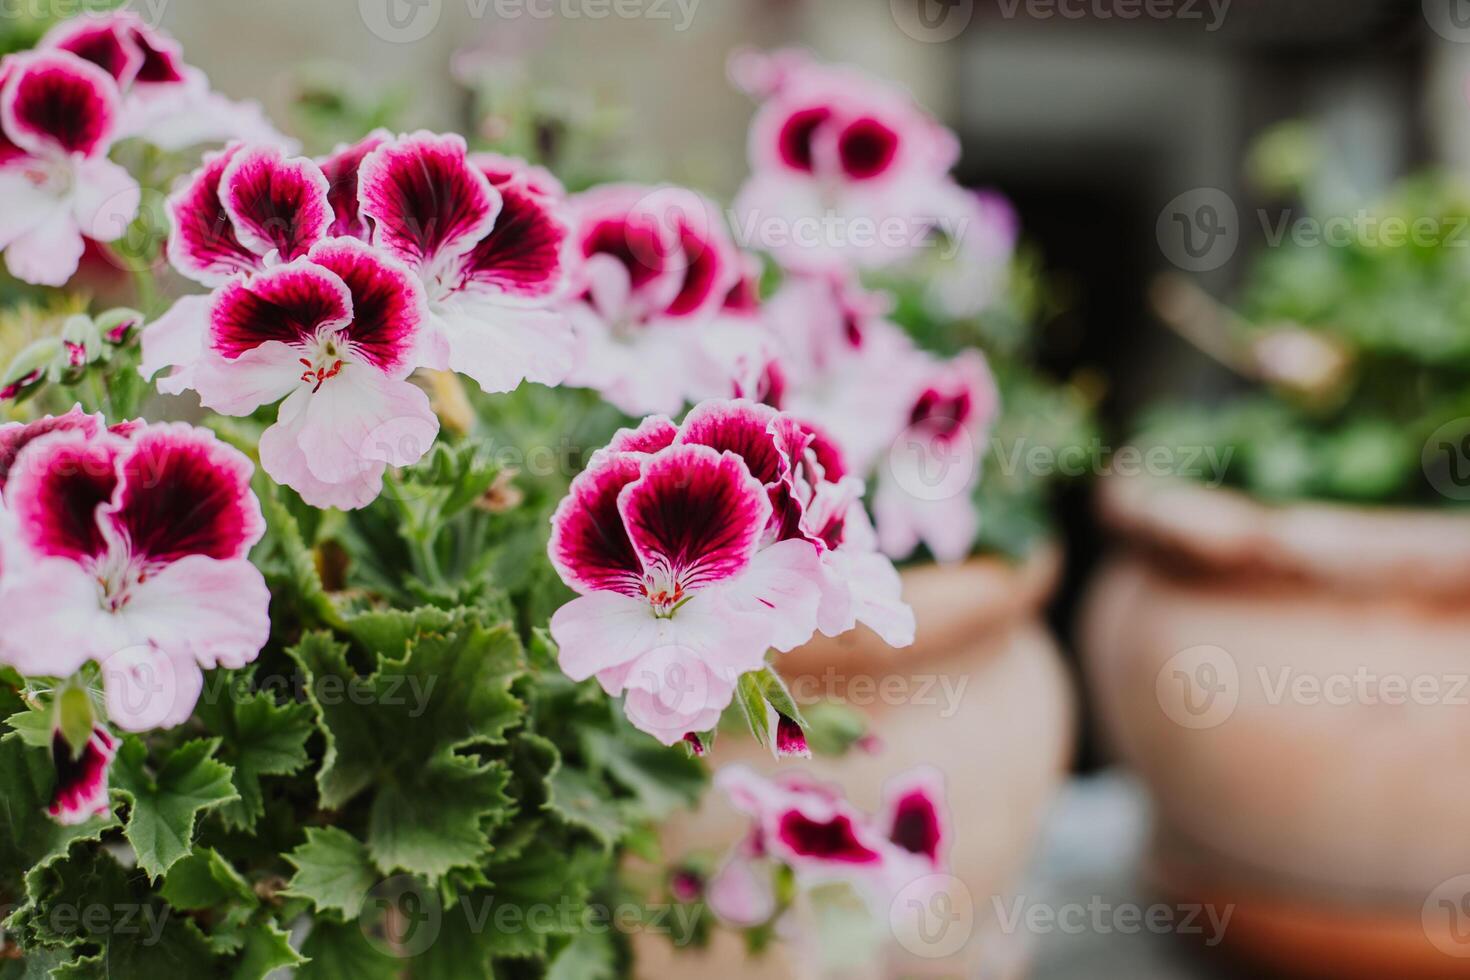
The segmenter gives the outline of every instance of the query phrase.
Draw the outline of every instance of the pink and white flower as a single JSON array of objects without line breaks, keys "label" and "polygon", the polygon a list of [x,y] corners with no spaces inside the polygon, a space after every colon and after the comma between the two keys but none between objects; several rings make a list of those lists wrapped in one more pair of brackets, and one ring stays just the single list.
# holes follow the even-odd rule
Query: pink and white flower
[{"label": "pink and white flower", "polygon": [[406,268],[354,238],[321,240],[300,257],[222,286],[213,300],[207,349],[188,380],[205,406],[227,415],[246,415],[280,400],[277,421],[260,436],[260,464],[273,479],[296,490],[312,506],[362,507],[378,496],[385,468],[411,465],[430,449],[439,428],[426,394],[409,380],[424,315],[422,294],[416,278]]},{"label": "pink and white flower", "polygon": [[5,443],[20,446],[9,465],[2,496],[8,516],[3,569],[0,573],[0,660],[28,676],[67,677],[89,660],[100,664],[110,720],[131,731],[177,725],[190,715],[202,687],[204,668],[241,666],[255,658],[269,635],[268,594],[263,578],[246,556],[265,529],[258,503],[248,486],[252,467],[244,455],[216,440],[212,433],[180,423],[102,427],[101,419],[75,414],[2,430]]},{"label": "pink and white flower", "polygon": [[111,811],[108,793],[108,774],[117,749],[118,741],[104,726],[95,726],[80,755],[74,755],[70,745],[59,730],[53,736],[52,753],[56,776],[56,783],[47,813],[59,823],[66,826],[81,824],[94,817],[107,816]]},{"label": "pink and white flower", "polygon": [[999,411],[999,394],[983,354],[970,349],[948,361],[929,361],[909,389],[908,424],[893,445],[879,473],[873,505],[879,545],[892,558],[905,558],[922,542],[940,562],[958,561],[967,556],[979,532],[979,516],[973,500],[989,441],[989,431]]},{"label": "pink and white flower", "polygon": [[751,819],[750,831],[737,843],[710,884],[709,899],[715,914],[741,928],[763,923],[776,910],[770,887],[772,867],[785,866],[793,870],[798,890],[835,882],[849,883],[868,903],[873,914],[886,919],[894,895],[923,876],[944,870],[949,835],[942,776],[934,769],[922,768],[891,778],[884,788],[885,810],[875,818],[849,804],[838,787],[817,782],[804,771],[789,771],[768,779],[741,765],[720,769],[714,781],[733,807]]},{"label": "pink and white flower", "polygon": [[41,50],[66,51],[98,66],[112,78],[121,96],[118,138],[137,137],[173,152],[198,144],[238,139],[289,145],[289,141],[271,126],[257,102],[233,102],[212,90],[203,72],[185,63],[178,42],[128,10],[84,14],[59,23],[40,41]]},{"label": "pink and white flower", "polygon": [[943,232],[950,239],[939,262],[918,272],[928,281],[930,303],[945,316],[957,319],[974,317],[988,309],[1004,296],[1019,235],[1018,217],[1011,203],[996,191],[964,189],[955,184],[948,196],[951,202],[947,207],[951,218]]},{"label": "pink and white flower", "polygon": [[122,236],[137,213],[142,194],[136,181],[107,155],[118,133],[119,93],[111,77],[91,63],[64,51],[37,51],[11,56],[0,62],[0,202],[0,244],[9,271],[20,280],[60,287],[76,272],[88,238],[110,242]]},{"label": "pink and white flower", "polygon": [[744,260],[729,237],[718,208],[705,197],[679,187],[614,184],[598,187],[570,199],[574,228],[569,247],[573,278],[568,311],[581,342],[578,360],[566,383],[594,389],[626,414],[677,413],[687,401],[704,395],[705,328],[742,277]]},{"label": "pink and white flower", "polygon": [[357,173],[360,214],[370,225],[372,243],[406,265],[419,279],[428,305],[420,364],[467,374],[487,392],[513,391],[523,380],[554,386],[564,380],[573,363],[577,340],[565,315],[552,306],[563,288],[562,248],[567,233],[555,187],[538,169],[499,155],[470,156],[461,137],[420,132],[381,144],[363,157]]},{"label": "pink and white flower", "polygon": [[891,263],[921,245],[951,183],[947,175],[958,156],[958,139],[898,88],[850,67],[819,64],[801,52],[788,50],[766,55],[744,51],[731,60],[732,80],[761,102],[751,126],[748,147],[752,173],[734,203],[742,244],[771,252],[785,268],[815,269],[851,263],[869,267]]},{"label": "pink and white flower", "polygon": [[[842,475],[831,443],[765,404],[738,400],[702,402],[677,426],[665,416],[651,416],[635,429],[621,431],[578,478],[554,517],[550,554],[564,581],[583,595],[558,611],[551,622],[566,674],[578,680],[595,674],[612,695],[630,691],[626,712],[637,726],[671,744],[688,734],[709,728],[728,704],[741,674],[763,668],[768,648],[786,651],[809,640],[816,629],[835,633],[867,621],[894,643],[912,641],[912,614],[898,597],[898,576],[888,561],[848,532],[861,518],[862,482]],[[855,568],[880,580],[861,585],[850,580]]]}]

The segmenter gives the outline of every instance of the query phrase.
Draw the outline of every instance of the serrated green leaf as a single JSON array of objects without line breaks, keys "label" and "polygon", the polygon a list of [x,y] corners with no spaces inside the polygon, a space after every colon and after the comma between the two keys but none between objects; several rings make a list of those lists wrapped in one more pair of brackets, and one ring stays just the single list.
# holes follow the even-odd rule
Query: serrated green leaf
[{"label": "serrated green leaf", "polygon": [[190,852],[198,814],[238,798],[230,767],[211,758],[218,745],[218,739],[198,739],[187,742],[172,751],[153,776],[146,767],[147,751],[141,739],[125,739],[113,764],[112,777],[117,791],[131,804],[124,831],[137,856],[139,866],[156,879]]},{"label": "serrated green leaf", "polygon": [[53,735],[53,726],[49,711],[35,706],[29,706],[24,710],[14,713],[5,719],[6,725],[13,730],[17,737],[30,747],[51,750]]},{"label": "serrated green leaf", "polygon": [[358,922],[336,923],[320,919],[315,922],[300,951],[309,960],[296,971],[296,980],[396,980],[404,962],[386,954],[366,939]]},{"label": "serrated green leaf", "polygon": [[246,930],[242,951],[238,962],[229,975],[231,980],[262,980],[273,971],[280,968],[296,966],[305,962],[305,958],[291,947],[288,934],[273,922],[266,920],[253,925]]},{"label": "serrated green leaf", "polygon": [[265,812],[260,780],[263,776],[291,775],[308,763],[306,744],[314,729],[312,708],[306,704],[291,702],[279,704],[269,692],[259,691],[239,695],[231,688],[219,688],[218,697],[202,699],[196,712],[211,733],[222,738],[218,757],[233,769],[233,782],[239,798],[220,807],[218,812],[228,828],[247,831]]},{"label": "serrated green leaf", "polygon": [[514,802],[504,790],[509,781],[509,769],[501,762],[480,762],[445,751],[410,772],[401,773],[378,789],[369,817],[368,848],[377,867],[385,873],[402,870],[436,881],[452,868],[472,866],[489,851],[488,825],[505,821]]},{"label": "serrated green leaf", "polygon": [[307,828],[306,841],[284,858],[297,869],[287,886],[286,893],[310,900],[318,912],[335,912],[347,920],[354,920],[360,912],[365,897],[381,876],[374,868],[366,845],[340,828]]},{"label": "serrated green leaf", "polygon": [[689,755],[681,746],[665,747],[632,730],[620,728],[616,734],[584,730],[581,739],[583,751],[594,764],[604,768],[617,783],[633,793],[646,813],[654,819],[662,819],[680,807],[693,806],[708,783],[708,773],[703,763]]}]

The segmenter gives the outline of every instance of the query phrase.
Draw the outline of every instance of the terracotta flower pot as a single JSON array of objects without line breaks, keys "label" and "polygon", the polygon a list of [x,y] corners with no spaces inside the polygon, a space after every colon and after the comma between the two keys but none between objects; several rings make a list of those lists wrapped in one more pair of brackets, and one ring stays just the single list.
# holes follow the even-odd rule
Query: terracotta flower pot
[{"label": "terracotta flower pot", "polygon": [[1153,797],[1157,822],[1150,870],[1158,886],[1182,899],[1235,905],[1224,943],[1295,973],[1337,977],[1470,977],[1470,875],[1470,817],[1470,777],[1465,773],[1470,717],[1470,515],[1318,505],[1268,507],[1240,494],[1176,481],[1112,477],[1101,486],[1102,514],[1127,545],[1096,579],[1082,619],[1085,663],[1103,725],[1117,753],[1142,776]]},{"label": "terracotta flower pot", "polygon": [[[949,867],[968,893],[974,921],[959,920],[968,938],[959,951],[941,958],[915,954],[895,941],[870,976],[1019,976],[1022,954],[1000,930],[995,918],[1028,859],[1041,816],[1065,772],[1072,745],[1073,694],[1054,642],[1037,615],[1053,586],[1059,564],[1055,551],[1045,549],[1018,567],[987,558],[956,566],[915,568],[904,572],[905,597],[916,609],[919,633],[913,647],[894,651],[863,627],[837,640],[824,640],[776,659],[798,700],[832,699],[865,711],[881,746],[875,753],[856,751],[841,759],[776,760],[749,740],[722,736],[713,753],[716,765],[744,762],[766,772],[796,765],[843,786],[857,806],[876,811],[885,778],[918,765],[934,765],[945,773],[954,834]],[[675,960],[656,941],[640,943],[642,977],[666,976],[670,968],[709,980],[719,977],[807,977],[815,975],[796,950],[781,947],[755,963],[746,963],[739,942],[724,942],[708,955]],[[698,814],[671,823],[663,838],[669,856],[701,850],[722,854],[747,829],[745,820],[713,794]]]}]

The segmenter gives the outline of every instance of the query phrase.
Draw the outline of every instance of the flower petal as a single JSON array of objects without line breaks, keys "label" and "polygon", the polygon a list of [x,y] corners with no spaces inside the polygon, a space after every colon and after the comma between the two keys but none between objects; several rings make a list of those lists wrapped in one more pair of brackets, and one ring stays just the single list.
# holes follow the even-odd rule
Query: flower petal
[{"label": "flower petal", "polygon": [[110,75],[121,88],[130,84],[142,66],[145,55],[132,36],[120,14],[81,15],[58,23],[49,30],[37,47],[41,49],[55,49],[69,52],[99,67]]},{"label": "flower petal", "polygon": [[891,841],[907,851],[927,859],[936,871],[942,866],[943,852],[948,843],[949,833],[945,811],[944,777],[940,771],[932,767],[921,767],[891,778],[884,784],[884,811],[881,823]]},{"label": "flower petal", "polygon": [[167,394],[176,394],[192,385],[189,380],[192,367],[204,357],[207,350],[212,299],[209,295],[187,295],[179,298],[169,310],[145,326],[140,336],[141,354],[139,373],[146,379],[152,380],[162,370],[172,367],[170,374],[157,380],[159,390]]},{"label": "flower petal", "polygon": [[[438,431],[438,420],[431,409],[427,394],[407,380],[389,378],[370,365],[346,364],[338,374],[313,394],[304,388],[287,401],[303,398],[305,406],[296,438],[314,477],[329,484],[360,480],[364,472],[379,463],[399,467],[413,464],[431,448]],[[282,416],[286,415],[286,404],[282,404]]]},{"label": "flower petal", "polygon": [[523,308],[468,294],[458,294],[440,308],[433,321],[448,347],[448,367],[474,379],[488,394],[515,390],[523,380],[553,386],[562,383],[574,366],[579,340],[566,316],[558,311]]},{"label": "flower petal", "polygon": [[108,720],[125,731],[138,732],[176,727],[189,718],[203,688],[203,674],[198,664],[185,652],[168,652],[148,644],[131,644],[102,659],[101,670]]},{"label": "flower petal", "polygon": [[83,412],[80,406],[74,406],[70,411],[58,416],[47,416],[29,423],[12,423],[0,424],[0,492],[4,489],[16,456],[31,442],[54,431],[79,430],[89,439],[102,430],[105,421],[99,416]]},{"label": "flower petal", "polygon": [[235,142],[219,152],[205,154],[202,165],[178,185],[166,202],[171,228],[166,248],[169,261],[179,272],[206,286],[221,285],[240,273],[249,273],[261,268],[261,258],[242,243],[220,197],[221,178],[234,157],[243,147]]},{"label": "flower petal", "polygon": [[268,608],[271,597],[260,572],[246,559],[219,560],[195,553],[167,565],[133,588],[130,602],[117,613],[137,643],[149,642],[170,655],[188,654],[203,668],[223,667],[238,668],[254,659],[270,635]]},{"label": "flower petal", "polygon": [[271,268],[250,279],[230,281],[216,293],[211,313],[211,348],[227,359],[233,359],[270,341],[297,345],[313,338],[322,330],[338,328],[349,324],[352,314],[351,293],[340,277],[304,259]]},{"label": "flower petal", "polygon": [[683,444],[704,445],[721,452],[728,451],[740,456],[753,476],[763,484],[771,486],[784,477],[787,467],[771,429],[779,415],[766,405],[744,400],[709,400],[698,405],[687,414],[681,427],[678,441]]},{"label": "flower petal", "polygon": [[[626,455],[605,453],[596,455],[590,465],[573,480],[568,494],[559,504],[551,520],[552,530],[547,551],[565,584],[580,592],[591,593],[608,590],[628,596],[642,597],[642,566],[625,526],[617,501],[624,488],[640,478],[641,470],[639,459]],[[646,603],[640,603],[646,614]]]},{"label": "flower petal", "polygon": [[499,186],[501,207],[492,229],[465,257],[462,264],[463,288],[475,291],[487,291],[525,301],[551,297],[563,284],[562,251],[568,228],[551,200],[515,183]]},{"label": "flower petal", "polygon": [[329,182],[319,167],[308,158],[287,158],[278,146],[247,146],[234,154],[222,173],[219,191],[220,200],[234,227],[239,241],[260,256],[275,251],[286,261],[305,254],[313,244],[323,238],[333,219],[333,212],[328,200]]},{"label": "flower petal", "polygon": [[34,440],[17,454],[10,469],[6,486],[6,500],[16,519],[17,531],[24,544],[36,554],[78,560],[100,556],[108,546],[98,519],[98,510],[111,500],[118,482],[117,461],[128,445],[120,438],[90,437],[81,429],[57,431]]},{"label": "flower petal", "polygon": [[0,123],[14,143],[36,155],[56,157],[95,157],[105,154],[113,136],[118,112],[119,94],[114,80],[101,68],[70,53],[59,51],[37,51],[15,56],[0,101]]},{"label": "flower petal", "polygon": [[637,428],[633,429],[624,428],[619,430],[606,448],[608,452],[619,453],[628,452],[655,453],[673,444],[680,431],[666,415],[650,415],[641,422]]},{"label": "flower petal", "polygon": [[445,257],[460,257],[471,251],[494,226],[500,207],[500,196],[483,174],[468,162],[464,140],[456,134],[441,135],[419,132],[376,148],[362,161],[359,171],[359,198],[362,215],[373,225],[373,242],[421,273]]},{"label": "flower petal", "polygon": [[211,431],[181,423],[150,425],[134,437],[119,467],[124,478],[108,517],[127,539],[131,554],[155,562],[173,562],[192,554],[223,560],[244,558],[265,531],[259,504],[249,486],[253,466],[245,455],[215,438]]},{"label": "flower petal", "polygon": [[53,759],[56,771],[56,784],[47,814],[64,826],[78,825],[94,817],[107,816],[111,810],[108,795],[108,772],[116,753],[117,739],[104,728],[95,727],[79,758],[74,758],[65,737],[58,731],[53,738]]},{"label": "flower petal", "polygon": [[550,631],[558,646],[558,664],[567,676],[578,681],[633,661],[660,645],[664,622],[655,617],[646,600],[605,590],[577,597],[559,608],[550,621]]},{"label": "flower petal", "polygon": [[820,555],[811,543],[801,538],[776,543],[757,552],[744,572],[717,588],[720,601],[763,622],[769,631],[766,644],[784,652],[809,641],[817,627],[818,611],[822,596],[823,573]]},{"label": "flower petal", "polygon": [[92,573],[70,558],[45,557],[34,562],[0,580],[0,619],[7,625],[0,632],[0,660],[27,676],[70,676],[88,660],[103,657],[128,643],[127,636],[115,617],[102,609],[99,587]]},{"label": "flower petal", "polygon": [[410,361],[424,317],[424,299],[419,281],[403,266],[356,239],[337,238],[323,241],[313,247],[310,254],[311,261],[337,275],[346,286],[350,295],[352,318],[341,334],[351,341],[353,353],[385,374],[396,377],[406,376],[412,368]]},{"label": "flower petal", "polygon": [[20,280],[34,284],[58,287],[65,285],[76,271],[85,250],[85,243],[81,231],[72,215],[64,208],[58,208],[43,223],[11,241],[5,251],[6,266],[10,273]]},{"label": "flower petal", "polygon": [[392,139],[391,133],[379,127],[355,143],[339,145],[331,154],[317,161],[329,183],[328,198],[333,210],[333,220],[327,234],[333,237],[343,236],[367,239],[370,230],[361,213],[358,195],[359,169],[363,159],[371,152]]},{"label": "flower petal", "polygon": [[734,577],[748,566],[772,510],[765,491],[738,456],[704,447],[676,445],[657,454],[645,464],[642,477],[621,492],[618,504],[634,548],[647,572],[666,578],[686,592]]}]

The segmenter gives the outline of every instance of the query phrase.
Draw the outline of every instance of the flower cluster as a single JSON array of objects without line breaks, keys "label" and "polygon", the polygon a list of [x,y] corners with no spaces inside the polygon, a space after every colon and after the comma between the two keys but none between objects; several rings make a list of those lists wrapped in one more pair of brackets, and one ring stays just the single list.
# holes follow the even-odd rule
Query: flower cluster
[{"label": "flower cluster", "polygon": [[253,469],[246,457],[205,430],[178,423],[106,422],[77,408],[61,416],[0,426],[0,622],[0,661],[29,677],[69,677],[91,660],[100,666],[108,718],[130,732],[173,726],[188,718],[202,689],[204,668],[241,666],[255,658],[269,635],[269,594],[262,576],[246,556],[265,531],[260,507],[248,484]]},{"label": "flower cluster", "polygon": [[238,416],[280,401],[277,419],[260,440],[262,468],[316,506],[361,507],[377,497],[386,467],[412,464],[431,447],[439,426],[425,394],[407,379],[417,367],[451,369],[470,375],[488,391],[507,391],[525,380],[557,384],[571,366],[573,336],[566,319],[550,306],[561,287],[564,226],[558,215],[559,189],[537,169],[503,157],[470,155],[461,137],[418,133],[397,138],[378,132],[319,161],[287,156],[277,147],[234,143],[212,156],[170,196],[169,258],[176,269],[214,291],[184,298],[143,333],[143,372],[149,377],[168,367],[158,386],[165,392],[195,389],[206,408]]},{"label": "flower cluster", "polygon": [[714,727],[742,675],[763,668],[769,648],[786,651],[807,641],[817,631],[834,636],[865,622],[895,646],[913,641],[913,615],[899,598],[900,582],[890,563],[874,551],[873,533],[862,508],[863,482],[847,473],[837,447],[816,428],[753,401],[727,400],[701,403],[677,426],[664,416],[651,416],[635,429],[622,431],[593,458],[553,517],[549,555],[566,584],[582,594],[555,613],[551,625],[565,673],[578,680],[593,676],[613,696],[627,695],[624,708],[632,723],[668,744]]},{"label": "flower cluster", "polygon": [[7,204],[0,218],[0,246],[10,273],[23,281],[50,286],[62,286],[76,271],[88,239],[109,243],[122,237],[138,213],[142,193],[136,179],[108,157],[115,142],[135,136],[170,150],[236,136],[282,141],[253,104],[234,104],[211,91],[203,74],[183,63],[177,43],[126,10],[65,21],[46,36],[36,50],[6,57],[0,64],[0,198]]},{"label": "flower cluster", "polygon": [[729,766],[717,773],[716,784],[735,808],[752,819],[750,830],[736,845],[707,886],[706,901],[717,916],[732,926],[747,928],[765,925],[782,912],[774,879],[776,868],[790,869],[799,890],[830,883],[848,883],[867,904],[871,913],[886,922],[894,895],[925,876],[943,872],[950,835],[941,773],[931,768],[921,768],[890,778],[885,785],[881,812],[870,816],[850,804],[838,788],[821,783],[799,770],[768,779],[743,766]]}]

